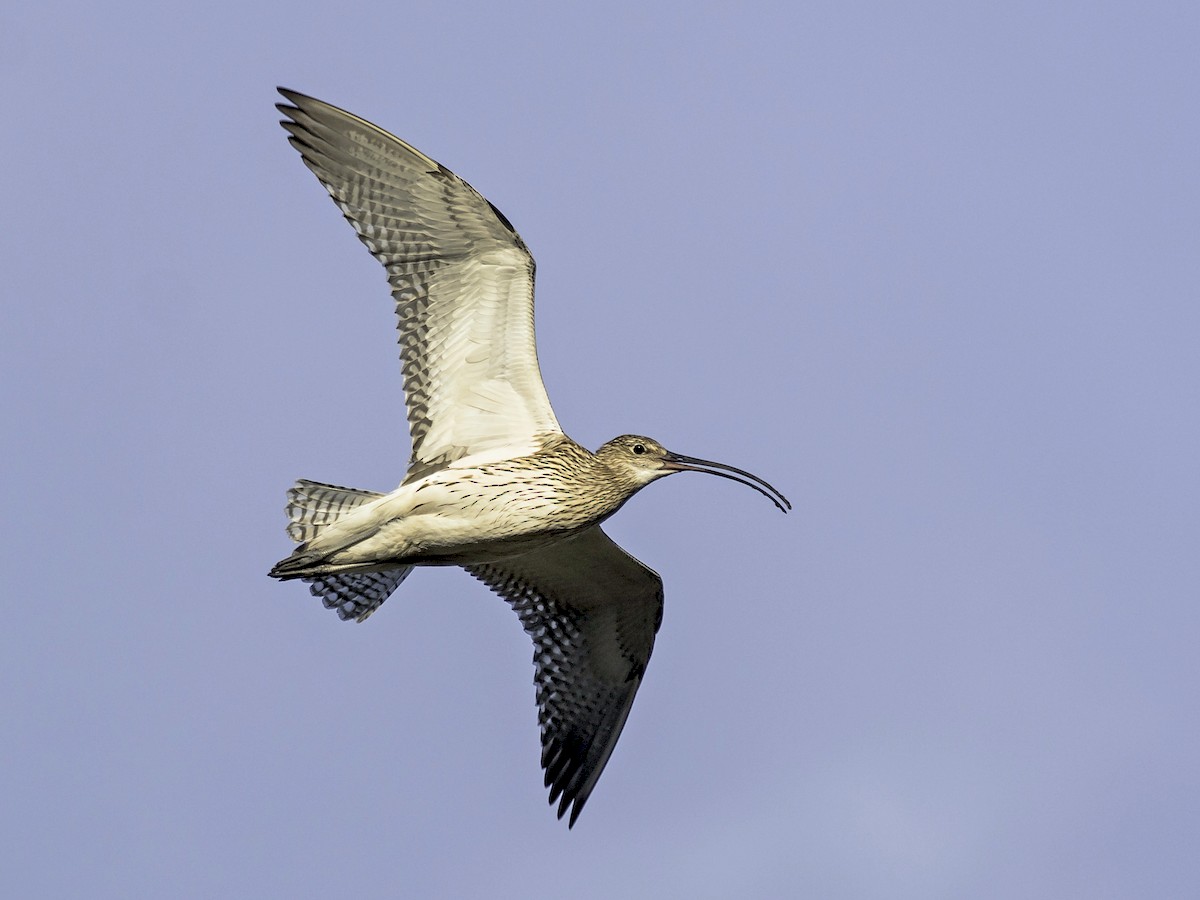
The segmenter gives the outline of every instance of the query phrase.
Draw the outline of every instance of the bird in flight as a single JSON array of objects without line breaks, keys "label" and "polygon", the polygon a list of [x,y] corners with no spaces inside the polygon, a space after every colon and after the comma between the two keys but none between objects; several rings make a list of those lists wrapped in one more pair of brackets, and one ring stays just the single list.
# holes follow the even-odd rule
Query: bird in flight
[{"label": "bird in flight", "polygon": [[727,465],[671,452],[651,438],[623,434],[591,453],[563,433],[551,408],[537,362],[533,324],[534,258],[507,218],[467,183],[432,159],[372,123],[312,97],[280,88],[287,103],[278,104],[290,142],[386,272],[397,311],[401,365],[413,451],[401,486],[386,494],[302,480],[288,491],[288,534],[298,545],[269,571],[277,580],[299,579],[344,620],[365,621],[418,565],[461,566],[509,603],[534,643],[535,680],[546,788],[560,818],[568,811],[573,826],[615,747],[649,660],[663,609],[662,580],[656,573],[616,545],[599,526],[639,490],[657,479],[682,471],[702,471],[740,482],[762,493],[785,513],[791,505],[779,491],[755,475]]}]

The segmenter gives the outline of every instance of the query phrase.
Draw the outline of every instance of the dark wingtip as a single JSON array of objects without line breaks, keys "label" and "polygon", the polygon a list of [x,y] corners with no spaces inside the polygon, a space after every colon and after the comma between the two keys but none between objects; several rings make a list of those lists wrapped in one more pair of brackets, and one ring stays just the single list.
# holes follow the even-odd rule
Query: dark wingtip
[{"label": "dark wingtip", "polygon": [[581,799],[564,793],[559,804],[557,812],[557,817],[559,820],[563,819],[569,808],[570,812],[567,821],[568,830],[572,829],[578,818],[586,801],[586,798]]},{"label": "dark wingtip", "polygon": [[570,816],[568,820],[568,830],[572,829],[578,818],[583,807],[583,802],[577,801],[572,808]]},{"label": "dark wingtip", "polygon": [[301,111],[307,106],[311,106],[315,104],[328,105],[306,94],[277,85],[276,91],[288,101],[287,103],[276,103],[275,108],[284,115],[291,117],[294,112]]},{"label": "dark wingtip", "polygon": [[299,112],[300,102],[304,95],[286,88],[276,86],[277,91],[289,102],[278,102],[274,104],[276,111],[286,118],[280,121],[280,125],[286,128],[290,125],[295,125],[294,114]]}]

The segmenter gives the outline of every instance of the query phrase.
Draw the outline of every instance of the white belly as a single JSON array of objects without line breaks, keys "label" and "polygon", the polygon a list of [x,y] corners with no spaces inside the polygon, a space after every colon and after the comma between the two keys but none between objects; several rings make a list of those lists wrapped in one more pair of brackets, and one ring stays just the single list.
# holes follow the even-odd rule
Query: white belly
[{"label": "white belly", "polygon": [[548,479],[515,479],[511,473],[446,469],[350,512],[311,542],[309,549],[330,554],[326,562],[342,571],[382,568],[388,564],[461,565],[489,562],[524,553],[576,533],[616,510],[602,509],[590,510]]}]

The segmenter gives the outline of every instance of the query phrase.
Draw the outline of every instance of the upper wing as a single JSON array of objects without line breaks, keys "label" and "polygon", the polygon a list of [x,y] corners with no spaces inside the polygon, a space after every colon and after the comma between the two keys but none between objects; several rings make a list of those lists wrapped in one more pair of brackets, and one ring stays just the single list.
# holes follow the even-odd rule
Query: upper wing
[{"label": "upper wing", "polygon": [[535,679],[543,748],[542,761],[551,804],[561,795],[558,817],[572,804],[569,825],[573,825],[614,749],[643,676],[662,617],[663,597],[661,577],[615,545],[597,525],[572,538],[501,562],[465,567],[511,604],[535,645]]},{"label": "upper wing", "polygon": [[458,176],[377,126],[314,98],[280,88],[292,105],[277,105],[289,119],[281,122],[308,167],[315,173],[370,251],[386,268],[399,318],[399,339],[415,469],[422,473],[478,451],[499,447],[510,448],[509,457],[537,452],[548,436],[561,433],[544,388],[536,357],[533,317],[534,262],[523,241],[500,212]]}]

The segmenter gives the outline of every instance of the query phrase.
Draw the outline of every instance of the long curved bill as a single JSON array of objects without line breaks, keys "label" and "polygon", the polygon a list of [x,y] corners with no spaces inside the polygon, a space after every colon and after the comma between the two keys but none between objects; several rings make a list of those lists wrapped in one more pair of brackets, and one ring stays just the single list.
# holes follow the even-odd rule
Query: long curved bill
[{"label": "long curved bill", "polygon": [[784,495],[766,481],[748,472],[725,464],[668,452],[664,459],[664,467],[672,471],[696,471],[729,479],[752,488],[772,501],[782,512],[787,513],[792,505]]}]

